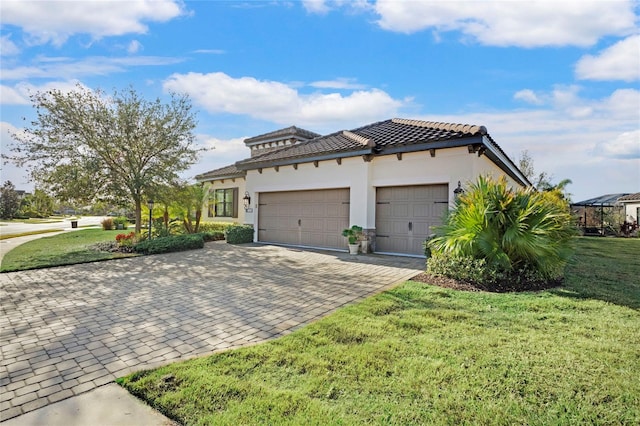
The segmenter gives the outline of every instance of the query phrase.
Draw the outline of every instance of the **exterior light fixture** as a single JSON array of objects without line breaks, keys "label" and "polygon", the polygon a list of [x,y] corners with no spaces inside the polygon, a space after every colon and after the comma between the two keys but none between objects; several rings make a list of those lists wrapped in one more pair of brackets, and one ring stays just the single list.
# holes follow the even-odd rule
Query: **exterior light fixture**
[{"label": "exterior light fixture", "polygon": [[459,180],[457,188],[455,188],[453,192],[454,194],[455,199],[457,199],[463,192],[464,194],[464,189],[462,188],[461,183]]},{"label": "exterior light fixture", "polygon": [[249,209],[251,201],[251,198],[248,192],[245,192],[243,199],[243,203],[245,211],[246,211]]},{"label": "exterior light fixture", "polygon": [[148,239],[151,240],[152,238],[152,215],[154,204],[154,203],[153,199],[149,199],[147,203],[149,211],[149,220]]}]

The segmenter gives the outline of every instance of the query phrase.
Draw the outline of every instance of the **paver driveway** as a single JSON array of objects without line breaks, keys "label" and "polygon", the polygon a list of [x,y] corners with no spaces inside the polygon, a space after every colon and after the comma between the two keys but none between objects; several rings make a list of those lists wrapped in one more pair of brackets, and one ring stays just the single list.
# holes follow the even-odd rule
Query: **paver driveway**
[{"label": "paver driveway", "polygon": [[48,269],[0,274],[0,292],[2,311],[0,322],[0,419],[4,420],[72,396],[86,392],[133,371],[281,336],[342,306],[384,289],[421,271],[425,260],[390,256],[352,256],[340,253],[306,251],[273,246],[255,245],[234,246],[218,242],[207,244],[203,250],[134,258]]}]

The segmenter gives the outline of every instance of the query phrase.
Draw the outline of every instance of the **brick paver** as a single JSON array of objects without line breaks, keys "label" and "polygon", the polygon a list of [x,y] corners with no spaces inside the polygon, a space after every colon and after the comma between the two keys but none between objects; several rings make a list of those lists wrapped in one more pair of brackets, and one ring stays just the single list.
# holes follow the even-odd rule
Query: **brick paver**
[{"label": "brick paver", "polygon": [[131,372],[221,350],[250,344],[284,335],[301,326],[326,315],[341,306],[364,298],[418,273],[423,269],[424,259],[372,255],[356,256],[340,253],[312,251],[264,245],[235,246],[217,242],[207,244],[203,250],[142,257],[38,270],[0,274],[0,419],[4,420],[72,396],[86,392]]}]

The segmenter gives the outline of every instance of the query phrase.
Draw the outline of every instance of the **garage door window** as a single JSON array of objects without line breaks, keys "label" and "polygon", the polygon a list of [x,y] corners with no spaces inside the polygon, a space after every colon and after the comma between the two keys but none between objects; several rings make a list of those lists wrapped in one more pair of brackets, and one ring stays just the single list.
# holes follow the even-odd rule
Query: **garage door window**
[{"label": "garage door window", "polygon": [[238,196],[238,188],[230,188],[226,189],[215,189],[213,200],[209,202],[208,217],[227,217],[238,218],[238,204],[237,200]]}]

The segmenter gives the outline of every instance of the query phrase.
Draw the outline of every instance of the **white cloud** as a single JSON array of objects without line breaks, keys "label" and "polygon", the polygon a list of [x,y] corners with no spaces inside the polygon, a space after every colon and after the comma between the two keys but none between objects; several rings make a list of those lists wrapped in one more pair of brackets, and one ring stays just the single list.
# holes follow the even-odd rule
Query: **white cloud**
[{"label": "white cloud", "polygon": [[250,156],[250,151],[244,143],[244,140],[251,136],[246,136],[228,139],[222,139],[214,136],[202,134],[198,134],[196,138],[198,145],[208,150],[203,152],[199,162],[186,172],[184,177],[188,179],[200,174],[223,167],[227,166]]},{"label": "white cloud", "polygon": [[640,33],[620,41],[606,49],[602,51],[597,55],[585,55],[577,62],[575,70],[578,79],[593,80],[621,80],[629,82],[640,80]]},{"label": "white cloud", "polygon": [[[576,201],[608,193],[623,192],[638,192],[640,188],[640,164],[637,145],[640,141],[640,90],[630,89],[619,89],[600,99],[581,98],[579,89],[575,86],[553,88],[547,92],[536,93],[537,97],[545,99],[545,106],[516,110],[497,110],[478,113],[464,113],[453,115],[425,115],[419,118],[427,120],[485,125],[491,136],[515,162],[523,150],[528,150],[533,158],[536,170],[550,173],[556,182],[567,177],[574,182],[569,189],[575,196]],[[588,114],[576,115],[577,110],[589,111]],[[612,182],[618,182],[617,186],[612,186]]]},{"label": "white cloud", "polygon": [[309,86],[317,88],[326,89],[340,89],[342,90],[347,89],[351,90],[358,89],[365,89],[366,85],[356,83],[357,80],[353,78],[337,78],[334,80],[330,80],[318,81],[310,83]]},{"label": "white cloud", "polygon": [[8,34],[0,37],[0,55],[5,56],[11,56],[19,54],[20,50],[10,38],[12,36]]},{"label": "white cloud", "polygon": [[302,0],[303,5],[306,10],[310,13],[323,14],[327,13],[330,9],[325,0]]},{"label": "white cloud", "polygon": [[129,44],[127,48],[127,52],[130,54],[134,54],[141,50],[143,48],[142,44],[138,41],[136,40],[132,40]]},{"label": "white cloud", "polygon": [[219,49],[196,49],[198,50],[194,50],[193,53],[206,54],[225,54],[226,52],[225,50]]},{"label": "white cloud", "polygon": [[575,0],[558,1],[552,0],[526,1],[412,1],[378,0],[375,5],[376,12],[379,16],[378,25],[384,29],[407,34],[429,29],[439,32],[459,31],[484,45],[532,47],[543,46],[562,46],[566,45],[589,46],[605,35],[628,35],[635,30],[634,2],[630,0],[611,1]]},{"label": "white cloud", "polygon": [[102,1],[9,1],[0,2],[0,13],[4,25],[14,25],[22,28],[25,33],[29,35],[28,42],[32,44],[43,44],[51,42],[55,45],[61,45],[71,36],[75,34],[89,34],[92,38],[97,39],[107,36],[114,36],[132,33],[142,34],[147,32],[146,21],[164,22],[179,16],[185,13],[182,3],[174,0],[133,0],[114,6],[114,2]]},{"label": "white cloud", "polygon": [[536,105],[541,105],[544,103],[532,90],[528,89],[524,89],[519,91],[514,94],[514,99],[524,101],[524,102]]},{"label": "white cloud", "polygon": [[0,105],[28,105],[29,103],[28,97],[26,97],[16,89],[5,85],[0,85]]},{"label": "white cloud", "polygon": [[126,72],[130,67],[141,66],[157,66],[174,64],[184,61],[180,58],[151,56],[112,57],[98,56],[86,57],[80,60],[64,57],[39,57],[29,66],[21,66],[14,68],[2,68],[2,80],[24,80],[34,78],[46,78],[53,79],[58,78],[67,79],[95,75],[107,75],[118,72]]},{"label": "white cloud", "polygon": [[358,12],[372,10],[372,7],[368,0],[302,0],[303,5],[308,13],[323,15],[334,9],[342,7],[348,7],[350,10]]},{"label": "white cloud", "polygon": [[336,126],[373,121],[393,116],[406,102],[394,99],[384,91],[377,89],[356,91],[344,96],[338,93],[319,93],[303,94],[290,86],[276,81],[261,81],[251,77],[233,78],[221,72],[207,74],[193,73],[172,75],[164,83],[164,89],[189,94],[196,104],[201,106],[211,113],[223,112],[242,115],[286,125],[302,125],[327,126],[335,130]]},{"label": "white cloud", "polygon": [[[619,135],[614,139],[602,142],[597,145],[597,150],[606,157],[621,159],[640,159],[640,129],[637,130],[623,133]],[[640,169],[640,164],[638,166]]]},{"label": "white cloud", "polygon": [[76,90],[78,85],[85,89],[90,90],[89,88],[77,80],[69,80],[67,81],[52,81],[38,86],[28,83],[22,82],[12,87],[4,85],[0,86],[0,103],[4,105],[27,105],[31,103],[29,99],[31,95],[37,92],[45,92],[49,90],[55,89],[65,93]]}]

